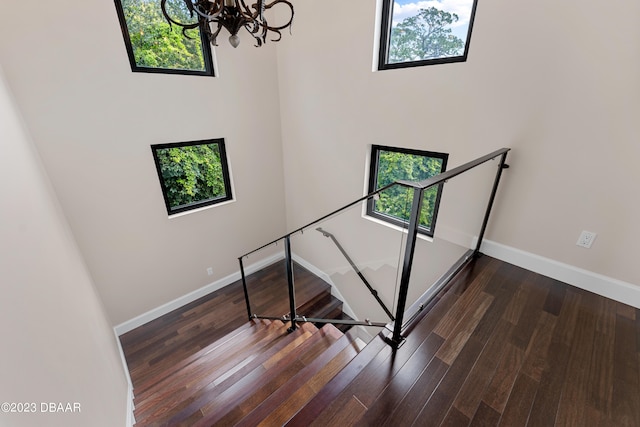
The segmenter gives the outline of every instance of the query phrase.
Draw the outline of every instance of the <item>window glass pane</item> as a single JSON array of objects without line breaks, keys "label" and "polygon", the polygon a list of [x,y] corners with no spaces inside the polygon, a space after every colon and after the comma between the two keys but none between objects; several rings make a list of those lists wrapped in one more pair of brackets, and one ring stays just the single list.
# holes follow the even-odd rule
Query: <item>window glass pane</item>
[{"label": "window glass pane", "polygon": [[[388,147],[372,146],[372,173],[374,178],[370,185],[370,193],[399,180],[421,181],[434,176],[444,171],[446,167],[447,154]],[[383,220],[388,220],[393,223],[403,223],[408,221],[410,216],[410,208],[413,196],[413,188],[394,186],[378,194],[379,198],[368,207],[368,214]],[[423,206],[420,218],[420,224],[422,231],[431,236],[438,204],[439,187],[432,187],[424,192]]]},{"label": "window glass pane", "polygon": [[221,202],[231,199],[230,181],[223,141],[218,139],[211,141],[199,141],[187,143],[158,145],[152,147],[168,213],[171,214]]},{"label": "window glass pane", "polygon": [[[203,48],[202,39],[199,28],[189,29],[183,34],[182,27],[168,24],[162,13],[159,0],[116,0],[116,5],[120,7],[120,19],[125,21],[123,31],[134,71],[148,71],[150,69],[188,71],[212,74],[210,64],[210,54],[208,45]],[[167,10],[172,18],[179,22],[188,23],[197,23],[197,18],[191,17],[182,0],[169,0],[167,4]]]},{"label": "window glass pane", "polygon": [[431,61],[455,58],[462,59],[466,58],[466,49],[469,37],[475,4],[475,0],[436,0],[426,1],[404,0],[395,0],[389,10],[391,15],[384,28],[389,31],[387,53],[381,65],[411,62],[422,62],[415,65],[425,65],[424,61]]}]

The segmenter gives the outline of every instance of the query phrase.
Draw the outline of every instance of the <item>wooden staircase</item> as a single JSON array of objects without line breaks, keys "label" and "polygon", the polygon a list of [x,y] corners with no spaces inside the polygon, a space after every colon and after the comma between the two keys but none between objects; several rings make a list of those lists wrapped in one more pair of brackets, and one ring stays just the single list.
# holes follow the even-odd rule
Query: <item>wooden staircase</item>
[{"label": "wooden staircase", "polygon": [[299,328],[291,333],[287,332],[288,324],[281,321],[253,320],[170,368],[158,373],[135,387],[135,415],[138,426],[206,426],[217,425],[266,426],[283,425],[320,391],[329,381],[357,355],[360,348],[351,333],[344,334],[329,323],[319,329],[311,323],[299,323]]},{"label": "wooden staircase", "polygon": [[[326,289],[325,291],[321,292],[301,306],[297,308],[297,315],[311,318],[352,320],[352,318],[343,312],[343,302],[339,299],[330,294],[330,289]],[[351,327],[351,325],[335,325],[342,332],[347,332]],[[323,327],[323,323],[315,323],[318,328]]]},{"label": "wooden staircase", "polygon": [[[298,330],[288,333],[290,323],[283,320],[247,319],[242,284],[237,282],[169,313],[127,333],[120,337],[133,384],[136,426],[283,425],[303,407],[357,355],[364,345],[346,325],[298,323]],[[295,263],[297,314],[306,318],[349,319],[342,311],[343,302],[332,296],[330,285]],[[289,308],[284,265],[278,262],[247,278],[252,298],[255,313],[282,316],[289,314]]]}]

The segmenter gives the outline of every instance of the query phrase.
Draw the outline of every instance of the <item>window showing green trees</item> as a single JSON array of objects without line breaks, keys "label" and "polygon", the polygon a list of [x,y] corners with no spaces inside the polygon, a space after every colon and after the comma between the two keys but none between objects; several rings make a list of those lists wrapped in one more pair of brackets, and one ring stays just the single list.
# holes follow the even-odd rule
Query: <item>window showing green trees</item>
[{"label": "window showing green trees", "polygon": [[[446,164],[449,154],[374,145],[372,148],[369,181],[369,193],[400,180],[421,181],[434,176],[446,170]],[[413,189],[397,185],[379,193],[378,197],[371,199],[367,205],[367,215],[401,226],[406,225],[409,219],[413,196]],[[439,201],[440,186],[428,188],[424,193],[422,209],[420,216],[420,232],[429,236],[433,236]]]},{"label": "window showing green trees", "polygon": [[173,144],[160,144],[151,146],[165,201],[168,214],[173,214],[230,200],[232,196],[229,171],[223,139],[186,142]]},{"label": "window showing green trees", "polygon": [[[209,45],[202,36],[198,28],[187,30],[183,33],[182,28],[168,23],[162,14],[159,0],[115,0],[116,7],[119,17],[126,46],[133,71],[209,75],[213,75],[213,69]],[[196,23],[197,19],[192,17],[182,1],[167,1],[167,9],[178,21],[188,23]]]},{"label": "window showing green trees", "polygon": [[418,2],[414,0],[384,0],[381,43],[379,63],[379,69],[393,68],[451,62],[460,62],[466,60],[476,4],[476,0],[436,0],[428,2]]}]

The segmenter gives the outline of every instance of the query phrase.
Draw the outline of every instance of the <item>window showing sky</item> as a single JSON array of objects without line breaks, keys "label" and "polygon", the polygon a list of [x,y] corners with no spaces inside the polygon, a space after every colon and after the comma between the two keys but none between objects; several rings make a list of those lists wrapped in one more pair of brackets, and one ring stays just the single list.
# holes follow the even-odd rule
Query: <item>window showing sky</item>
[{"label": "window showing sky", "polygon": [[432,7],[457,15],[459,20],[451,25],[452,33],[463,40],[466,40],[470,18],[473,6],[473,0],[427,0],[423,1],[407,0],[395,0],[394,2],[392,22],[394,26],[406,18],[416,15],[419,9],[426,9]]}]

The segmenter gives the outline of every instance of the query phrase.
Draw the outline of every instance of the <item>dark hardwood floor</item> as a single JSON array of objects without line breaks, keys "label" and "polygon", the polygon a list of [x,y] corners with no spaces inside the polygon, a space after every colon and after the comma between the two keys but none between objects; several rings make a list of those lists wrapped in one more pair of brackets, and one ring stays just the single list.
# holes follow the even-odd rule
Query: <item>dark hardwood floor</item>
[{"label": "dark hardwood floor", "polygon": [[[242,283],[238,281],[122,335],[120,339],[127,362],[136,396],[160,379],[163,372],[167,372],[176,364],[183,362],[222,338],[248,323],[248,317]],[[262,315],[282,316],[289,313],[289,306],[285,267],[283,263],[276,263],[253,275],[247,277],[247,284],[252,300],[252,312]],[[298,311],[308,303],[313,303],[315,297],[331,288],[326,283],[295,263],[294,270],[296,285],[296,299]]]},{"label": "dark hardwood floor", "polygon": [[640,315],[639,310],[487,257],[482,257],[460,275],[449,290],[422,319],[395,354],[385,348],[361,369],[348,370],[358,359],[336,377],[320,394],[292,419],[289,425],[328,425],[342,419],[359,426],[470,426],[640,426]]},{"label": "dark hardwood floor", "polygon": [[[282,383],[293,396],[305,394],[304,405],[289,416],[272,417],[264,404],[248,418],[231,420],[225,413],[244,407],[244,403],[234,401],[232,408],[216,407],[216,402],[201,402],[207,409],[199,413],[199,423],[213,425],[256,425],[260,419],[263,425],[326,426],[640,426],[640,310],[484,256],[462,271],[447,290],[441,294],[412,330],[403,345],[395,352],[378,337],[339,370],[326,377],[315,393],[309,394],[307,383]],[[244,301],[239,284],[234,284],[121,337],[132,377],[136,398],[161,380],[169,387],[177,367],[203,366],[193,362],[199,352],[231,333],[248,329]]]}]

